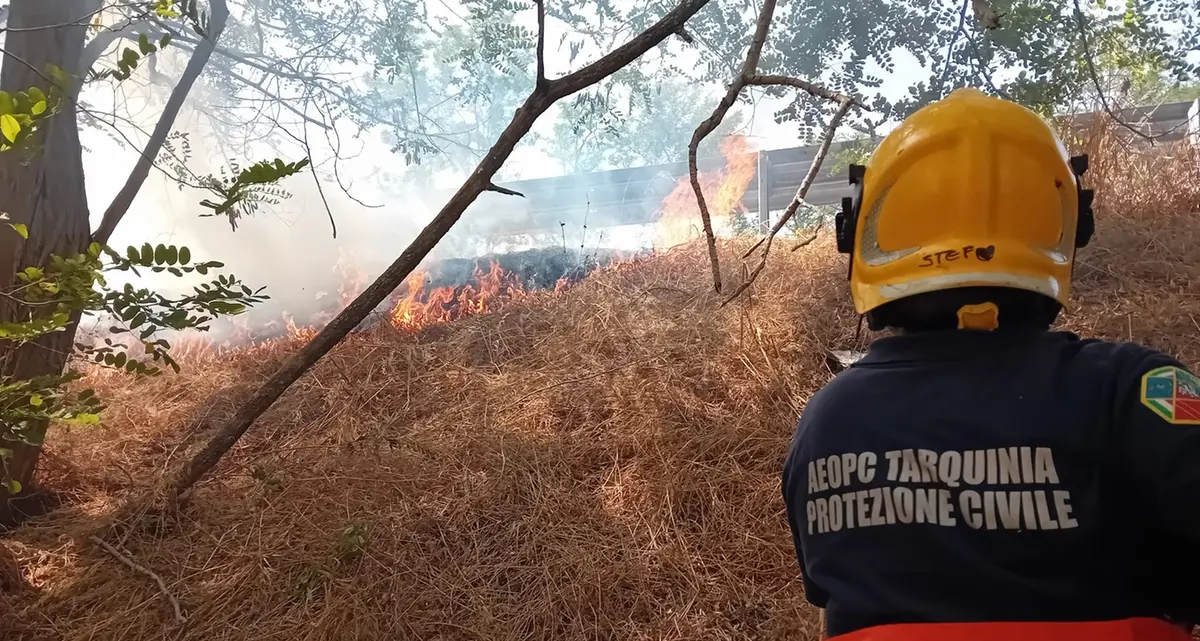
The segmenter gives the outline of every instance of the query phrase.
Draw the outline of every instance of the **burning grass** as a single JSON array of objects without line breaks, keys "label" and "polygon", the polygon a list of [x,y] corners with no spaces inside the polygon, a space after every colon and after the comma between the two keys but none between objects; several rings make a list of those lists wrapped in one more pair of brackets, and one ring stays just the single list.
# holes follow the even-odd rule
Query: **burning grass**
[{"label": "burning grass", "polygon": [[[111,404],[101,428],[54,431],[42,478],[67,496],[67,504],[0,542],[13,567],[0,563],[0,607],[11,614],[6,639],[664,639],[816,639],[816,615],[803,601],[779,497],[778,473],[795,417],[807,397],[830,378],[822,349],[853,349],[855,319],[845,293],[845,268],[827,236],[799,253],[778,252],[746,302],[722,309],[705,285],[706,251],[695,243],[638,263],[617,263],[558,296],[550,291],[483,314],[409,333],[383,326],[349,337],[268,412],[195,496],[178,521],[147,514],[115,523],[116,507],[153,489],[297,344],[287,337],[225,355],[199,354],[183,372],[128,386],[124,377],[96,373],[94,383]],[[1084,251],[1078,270],[1079,307],[1067,323],[1086,334],[1143,341],[1200,364],[1197,336],[1200,205],[1196,159],[1178,151],[1164,160],[1110,149],[1111,141],[1092,161],[1101,223],[1095,247]],[[121,564],[87,538],[108,529],[130,558],[161,576],[189,620],[175,626],[171,606],[148,577]]]}]

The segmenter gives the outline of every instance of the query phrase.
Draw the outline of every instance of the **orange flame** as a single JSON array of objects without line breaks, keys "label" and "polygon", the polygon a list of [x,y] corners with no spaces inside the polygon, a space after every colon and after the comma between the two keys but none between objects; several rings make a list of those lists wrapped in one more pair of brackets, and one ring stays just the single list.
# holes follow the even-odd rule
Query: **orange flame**
[{"label": "orange flame", "polygon": [[495,261],[491,261],[490,270],[486,273],[476,268],[474,274],[475,283],[459,287],[445,286],[426,291],[426,272],[415,270],[406,280],[406,293],[391,311],[391,322],[396,328],[407,331],[414,331],[432,324],[451,321],[468,316],[490,311],[502,304],[523,298],[528,294],[518,275],[504,271]]},{"label": "orange flame", "polygon": [[[734,135],[721,140],[720,149],[727,165],[725,169],[714,172],[700,172],[698,177],[714,227],[720,221],[727,221],[735,214],[744,213],[745,209],[740,202],[756,172],[757,157],[747,138],[741,135]],[[699,209],[689,176],[684,176],[677,183],[674,189],[662,202],[662,214],[657,225],[655,246],[661,249],[673,247],[687,242],[702,235]]]}]

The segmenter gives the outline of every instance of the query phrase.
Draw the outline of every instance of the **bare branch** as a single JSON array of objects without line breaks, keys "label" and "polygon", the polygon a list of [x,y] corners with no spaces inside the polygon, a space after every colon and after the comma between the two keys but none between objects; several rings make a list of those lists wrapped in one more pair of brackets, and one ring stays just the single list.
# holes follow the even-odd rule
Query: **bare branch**
[{"label": "bare branch", "polygon": [[1098,95],[1099,100],[1104,110],[1113,120],[1139,137],[1154,144],[1157,136],[1149,135],[1123,120],[1110,105],[1099,78],[1090,50],[1087,32],[1086,20],[1078,0],[1074,0],[1074,10],[1083,54],[1090,76]]},{"label": "bare branch", "polygon": [[758,75],[758,64],[769,30],[777,0],[764,0],[756,25],[756,30],[750,45],[740,74],[730,84],[727,91],[710,116],[699,125],[693,135],[688,148],[689,178],[696,197],[707,245],[715,292],[721,293],[722,281],[716,245],[716,240],[707,203],[704,197],[698,174],[698,149],[703,140],[716,129],[739,98],[742,90],[748,85],[763,86],[772,85],[798,88],[814,96],[839,102],[846,110],[852,105],[861,105],[851,97],[796,78],[776,75]]},{"label": "bare branch", "polygon": [[144,12],[125,19],[119,25],[115,25],[102,31],[92,38],[85,46],[81,58],[80,70],[85,70],[91,69],[108,48],[116,41],[123,38],[135,38],[146,29],[154,24],[148,20],[149,15]]},{"label": "bare branch", "polygon": [[490,191],[506,195],[515,196],[525,198],[524,194],[520,192],[507,188],[496,185],[494,183],[490,183],[486,186],[485,191]]},{"label": "bare branch", "polygon": [[[335,126],[325,129],[325,137],[333,151],[333,175],[339,187],[346,196],[361,206],[374,209],[382,208],[384,204],[367,204],[357,197],[350,193],[350,187],[343,182],[341,175],[338,169],[338,161],[343,158],[341,157],[342,142],[341,137]],[[326,112],[332,112],[327,105]]]},{"label": "bare branch", "polygon": [[822,219],[814,230],[810,235],[810,236],[793,246],[790,251],[794,252],[809,245],[817,239],[824,226],[825,221]]},{"label": "bare branch", "polygon": [[466,209],[491,183],[494,176],[541,115],[558,100],[591,86],[623,68],[676,32],[691,17],[707,4],[710,0],[682,0],[674,9],[645,31],[598,60],[575,72],[548,82],[545,92],[533,91],[516,111],[509,124],[460,188],[392,264],[353,301],[300,350],[288,358],[272,376],[248,398],[199,452],[177,471],[172,483],[172,499],[181,497],[212,469],[258,418],[297,380],[339,342],[404,281],[455,224]]},{"label": "bare branch", "polygon": [[865,106],[858,103],[849,96],[812,83],[792,77],[777,75],[754,75],[745,79],[744,85],[765,86],[773,85],[780,86],[788,86],[802,90],[813,96],[839,103],[848,99],[864,110],[869,110]]},{"label": "bare branch", "polygon": [[791,219],[799,208],[819,173],[824,160],[827,155],[838,127],[850,109],[855,104],[853,100],[844,100],[839,105],[827,126],[822,142],[815,155],[812,163],[795,196],[780,219],[773,227],[766,240],[759,262],[748,277],[721,305],[727,305],[752,285],[765,266],[774,239],[783,226]]},{"label": "bare branch", "polygon": [[167,599],[172,606],[176,623],[185,624],[187,620],[178,601],[168,589],[163,579],[156,573],[135,562],[108,543],[96,536],[89,536],[90,540],[98,545],[124,565],[152,579],[157,585],[161,594]]},{"label": "bare branch", "polygon": [[328,217],[331,224],[333,238],[337,239],[337,231],[336,222],[323,188],[322,182],[316,170],[316,164],[314,160],[311,146],[309,140],[307,123],[301,123],[301,130],[303,135],[299,137],[292,135],[285,127],[280,127],[281,130],[298,141],[302,145],[305,150],[306,157],[310,159],[309,165],[309,169]]},{"label": "bare branch", "polygon": [[178,83],[171,94],[144,150],[131,172],[125,184],[104,213],[100,224],[93,236],[93,241],[103,244],[107,242],[117,225],[128,210],[149,174],[153,162],[166,139],[195,82],[200,76],[212,55],[216,42],[224,29],[229,13],[226,0],[212,0],[210,4],[210,14],[207,37],[195,49]]}]

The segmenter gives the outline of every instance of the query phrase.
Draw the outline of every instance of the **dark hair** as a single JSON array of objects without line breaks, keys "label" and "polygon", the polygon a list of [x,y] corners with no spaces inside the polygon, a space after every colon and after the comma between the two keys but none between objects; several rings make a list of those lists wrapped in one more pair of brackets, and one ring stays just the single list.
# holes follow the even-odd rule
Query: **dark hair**
[{"label": "dark hair", "polygon": [[996,305],[999,311],[998,319],[1000,328],[1047,329],[1054,323],[1063,306],[1054,299],[1038,293],[1006,287],[966,287],[914,295],[881,306],[866,314],[868,327],[875,332],[889,327],[911,332],[949,330],[958,328],[958,311],[964,306],[991,303]]}]

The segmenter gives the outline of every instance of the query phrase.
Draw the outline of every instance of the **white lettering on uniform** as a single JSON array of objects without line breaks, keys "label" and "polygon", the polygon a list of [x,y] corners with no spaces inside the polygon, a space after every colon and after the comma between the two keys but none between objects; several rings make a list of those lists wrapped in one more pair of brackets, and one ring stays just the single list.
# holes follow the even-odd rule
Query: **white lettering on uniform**
[{"label": "white lettering on uniform", "polygon": [[1040,447],[1035,450],[1035,478],[1034,482],[1040,484],[1059,484],[1059,479],[1054,464],[1050,448]]},{"label": "white lettering on uniform", "polygon": [[927,483],[936,481],[938,473],[937,469],[938,465],[938,454],[931,450],[921,449],[917,454],[921,469],[921,481]]},{"label": "white lettering on uniform", "polygon": [[900,467],[901,454],[901,450],[892,450],[884,453],[885,458],[888,462],[888,471],[886,477],[888,481],[897,481]]},{"label": "white lettering on uniform", "polygon": [[938,467],[938,474],[941,482],[951,488],[958,487],[962,468],[962,455],[958,452],[952,451],[942,452],[939,458]]},{"label": "white lettering on uniform", "polygon": [[[980,450],[938,452],[926,449],[888,450],[881,455],[888,465],[885,474],[877,475],[898,486],[862,488],[876,480],[879,457],[875,452],[841,453],[811,461],[807,464],[808,488],[810,495],[834,489],[844,490],[826,497],[812,497],[805,505],[808,534],[813,535],[852,529],[903,524],[927,524],[953,528],[960,520],[973,530],[1049,531],[1079,527],[1074,517],[1070,491],[1054,489],[952,489],[967,486],[996,485],[1053,486],[1061,483],[1050,447],[1013,446]],[[941,487],[905,487],[909,484],[936,484]]]},{"label": "white lettering on uniform", "polygon": [[876,473],[877,455],[873,452],[864,452],[859,454],[857,463],[858,477],[860,483],[867,484],[873,482]]},{"label": "white lettering on uniform", "polygon": [[982,500],[978,492],[971,490],[965,490],[960,494],[961,512],[966,523],[970,527],[974,529],[981,529],[984,525],[984,519],[981,513],[982,509]]}]

